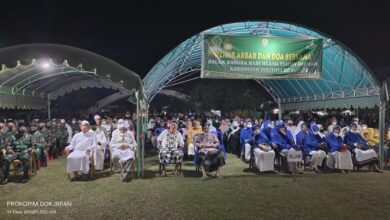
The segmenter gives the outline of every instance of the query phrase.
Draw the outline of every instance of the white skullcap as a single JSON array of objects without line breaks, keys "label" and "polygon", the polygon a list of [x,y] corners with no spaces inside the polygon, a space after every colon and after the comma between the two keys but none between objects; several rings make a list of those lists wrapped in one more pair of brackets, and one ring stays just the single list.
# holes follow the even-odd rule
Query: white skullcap
[{"label": "white skullcap", "polygon": [[102,118],[98,115],[95,115],[94,118],[94,120],[100,120]]},{"label": "white skullcap", "polygon": [[119,124],[123,124],[125,121],[122,119],[120,119],[116,122]]},{"label": "white skullcap", "polygon": [[61,121],[60,119],[61,123],[65,123],[65,119],[61,119]]},{"label": "white skullcap", "polygon": [[81,125],[85,125],[90,127],[90,125],[88,121],[84,120],[81,122]]},{"label": "white skullcap", "polygon": [[122,123],[118,125],[118,127],[119,129],[124,128],[128,128],[128,124],[126,123]]}]

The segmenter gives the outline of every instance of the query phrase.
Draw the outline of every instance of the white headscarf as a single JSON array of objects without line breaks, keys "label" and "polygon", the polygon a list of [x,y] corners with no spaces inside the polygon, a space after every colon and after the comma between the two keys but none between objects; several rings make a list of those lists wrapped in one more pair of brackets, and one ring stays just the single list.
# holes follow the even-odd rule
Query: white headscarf
[{"label": "white headscarf", "polygon": [[[236,132],[240,129],[239,125],[237,121],[233,121],[232,126],[231,125],[232,132],[228,135],[228,139],[229,139],[231,135],[235,134],[235,132]],[[236,129],[232,128],[235,126],[236,126]]]}]

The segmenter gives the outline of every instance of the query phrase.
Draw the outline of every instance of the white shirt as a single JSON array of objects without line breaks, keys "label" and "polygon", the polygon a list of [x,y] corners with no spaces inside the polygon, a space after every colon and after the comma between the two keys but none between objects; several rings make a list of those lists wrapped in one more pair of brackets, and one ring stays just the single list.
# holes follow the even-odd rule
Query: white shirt
[{"label": "white shirt", "polygon": [[[157,140],[159,143],[160,141],[163,149],[167,144],[167,135],[169,131],[170,130],[166,129],[158,136]],[[177,131],[177,135],[176,139],[177,147],[182,147],[184,146],[184,142],[183,137],[180,132]]]},{"label": "white shirt", "polygon": [[70,143],[72,139],[72,135],[73,133],[72,129],[70,125],[66,123],[65,125],[68,133],[68,138],[67,143]]},{"label": "white shirt", "polygon": [[[113,132],[111,140],[109,144],[112,150],[114,150],[118,149],[119,145],[124,144],[122,143],[117,143],[120,141],[118,141],[121,137],[119,136],[123,135],[124,142],[129,145],[129,148],[132,149],[136,148],[137,144],[134,138],[134,136],[132,132],[129,132],[129,131],[121,135],[119,129],[117,129]],[[118,132],[115,132],[116,131]]]},{"label": "white shirt", "polygon": [[67,150],[80,151],[87,151],[87,150],[92,148],[93,146],[93,132],[91,131],[87,131],[89,132],[80,132],[74,135],[68,147],[66,147]]}]

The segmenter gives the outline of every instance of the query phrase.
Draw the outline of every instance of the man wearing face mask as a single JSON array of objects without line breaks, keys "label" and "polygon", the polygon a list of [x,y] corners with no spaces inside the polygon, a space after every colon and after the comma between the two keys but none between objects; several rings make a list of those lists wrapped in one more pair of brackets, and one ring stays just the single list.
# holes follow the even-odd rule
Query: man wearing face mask
[{"label": "man wearing face mask", "polygon": [[94,155],[93,153],[95,169],[98,170],[103,170],[104,162],[104,156],[107,144],[109,142],[103,130],[99,129],[98,128],[96,122],[92,122],[91,125],[91,126],[93,133],[93,141]]},{"label": "man wearing face mask", "polygon": [[71,125],[71,127],[73,134],[74,135],[79,132],[80,132],[80,127],[76,119],[74,118],[72,118]]},{"label": "man wearing face mask", "polygon": [[68,131],[65,124],[65,120],[63,119],[61,119],[59,124],[58,122],[57,125],[59,129],[59,145],[57,145],[58,149],[58,155],[61,157],[64,149],[67,145],[68,139],[68,135],[69,137]]},{"label": "man wearing face mask", "polygon": [[153,129],[154,129],[156,124],[154,119],[150,119],[150,120],[147,127],[148,131],[147,136],[147,142],[152,143]]},{"label": "man wearing face mask", "polygon": [[108,124],[107,120],[108,122],[108,120],[103,118],[101,121],[101,126],[106,129],[107,135],[108,137],[106,138],[110,139],[111,138],[112,126]]},{"label": "man wearing face mask", "polygon": [[297,127],[293,125],[295,124],[293,122],[291,119],[287,121],[287,130],[289,130],[292,134],[296,134],[299,132],[296,132]]},{"label": "man wearing face mask", "polygon": [[94,118],[94,120],[96,124],[97,129],[104,133],[106,137],[107,140],[109,140],[109,136],[107,131],[105,127],[102,126],[101,121],[101,117],[99,115],[95,115]]},{"label": "man wearing face mask", "polygon": [[[50,141],[51,142],[49,150],[49,155],[51,159],[56,159],[58,155],[58,148],[60,136],[60,128],[59,130],[60,124],[58,127],[56,121],[58,120],[53,119],[52,122],[52,126],[50,130],[51,130]],[[59,120],[58,123],[60,123]]]},{"label": "man wearing face mask", "polygon": [[9,181],[8,177],[10,169],[10,165],[12,161],[17,159],[22,161],[23,173],[22,179],[22,183],[26,183],[28,180],[28,173],[30,168],[29,165],[29,159],[30,157],[28,153],[28,146],[20,144],[16,141],[16,133],[13,129],[15,128],[13,120],[8,120],[8,128],[3,137],[1,147],[0,146],[3,156],[3,165],[4,167],[3,171],[4,177],[1,184],[7,184]]},{"label": "man wearing face mask", "polygon": [[159,125],[159,127],[155,128],[154,131],[154,135],[153,139],[154,139],[152,143],[155,151],[157,151],[157,137],[166,129],[165,125],[165,121],[164,120],[160,120]]},{"label": "man wearing face mask", "polygon": [[327,131],[328,129],[328,133],[332,133],[333,131],[335,126],[337,126],[337,118],[336,117],[332,117],[331,120],[331,124],[329,125]]},{"label": "man wearing face mask", "polygon": [[[42,129],[41,133],[43,134],[46,145],[46,154],[50,154],[49,153],[51,146],[51,130],[52,126],[51,121],[50,119],[47,119],[45,125],[46,126]],[[46,160],[46,164],[47,166],[47,162]]]},{"label": "man wearing face mask", "polygon": [[130,172],[132,161],[135,157],[135,151],[137,144],[132,133],[128,131],[128,124],[123,123],[118,125],[119,133],[113,134],[110,144],[112,155],[114,168],[114,172],[121,172],[121,180],[125,182],[128,172]]},{"label": "man wearing face mask", "polygon": [[71,181],[79,180],[83,178],[80,174],[81,171],[84,174],[88,174],[90,165],[90,161],[91,153],[93,146],[93,133],[90,129],[90,125],[88,121],[82,121],[80,125],[81,132],[77,133],[72,139],[70,145],[65,148],[65,152],[74,151],[67,156],[67,170],[68,174],[73,172],[74,176]]},{"label": "man wearing face mask", "polygon": [[42,166],[42,167],[46,167],[47,165],[47,160],[46,162],[47,156],[47,151],[45,137],[42,132],[44,131],[45,127],[45,123],[42,122],[38,124],[38,128],[37,128],[33,126],[37,126],[34,123],[31,127],[32,134],[31,139],[31,144],[33,148],[34,148],[36,153],[36,157],[35,158],[37,162],[39,159]]},{"label": "man wearing face mask", "polygon": [[66,146],[68,146],[69,145],[71,140],[73,136],[73,132],[71,127],[64,119],[63,122],[64,120],[63,124],[65,125],[66,130],[68,134],[67,140],[66,143],[65,147]]},{"label": "man wearing face mask", "polygon": [[250,119],[247,119],[246,122],[246,127],[241,130],[240,135],[240,140],[241,154],[240,154],[242,159],[245,159],[246,162],[249,162],[250,158],[250,154],[252,146],[254,143],[252,125],[252,123]]}]

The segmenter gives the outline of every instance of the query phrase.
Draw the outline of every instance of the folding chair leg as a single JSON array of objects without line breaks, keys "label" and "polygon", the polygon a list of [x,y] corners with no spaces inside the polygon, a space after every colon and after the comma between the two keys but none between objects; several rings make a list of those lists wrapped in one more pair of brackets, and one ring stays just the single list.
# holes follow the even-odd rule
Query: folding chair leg
[{"label": "folding chair leg", "polygon": [[94,177],[95,168],[93,163],[92,162],[91,167],[90,176],[92,180]]},{"label": "folding chair leg", "polygon": [[110,176],[112,176],[113,172],[113,162],[111,158],[110,159],[110,163],[109,161],[110,169]]},{"label": "folding chair leg", "polygon": [[131,166],[131,171],[133,178],[136,178],[137,176],[135,170],[135,163],[136,165],[135,160],[131,160],[133,161],[130,163],[132,163]]},{"label": "folding chair leg", "polygon": [[34,162],[32,161],[36,160],[32,157],[30,157],[29,163],[30,165],[28,173],[28,179],[30,179],[32,175],[32,171]]}]

